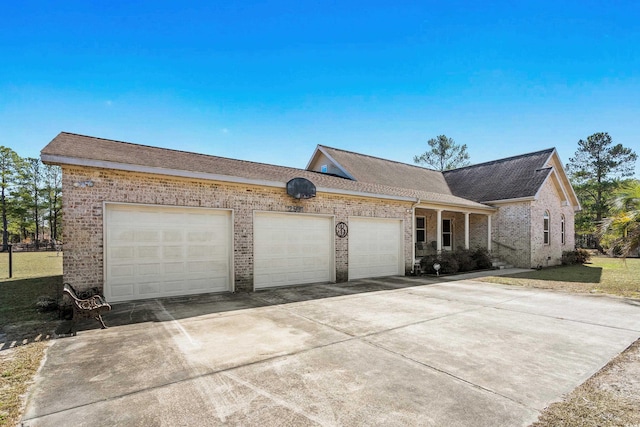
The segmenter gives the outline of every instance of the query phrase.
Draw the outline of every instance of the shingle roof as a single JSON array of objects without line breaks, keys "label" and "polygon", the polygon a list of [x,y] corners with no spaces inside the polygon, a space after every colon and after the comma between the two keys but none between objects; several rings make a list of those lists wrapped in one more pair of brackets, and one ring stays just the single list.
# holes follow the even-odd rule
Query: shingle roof
[{"label": "shingle roof", "polygon": [[354,193],[366,193],[374,197],[378,195],[416,199],[441,204],[483,209],[490,207],[449,194],[390,186],[378,183],[354,181],[330,175],[299,169],[174,150],[135,144],[69,133],[61,131],[41,152],[43,161],[55,164],[82,164],[98,167],[117,169],[127,165],[153,173],[172,174],[180,175],[179,171],[213,175],[224,182],[226,176],[230,182],[235,178],[284,184],[294,177],[307,178],[319,188],[331,189],[345,194]]},{"label": "shingle roof", "polygon": [[552,170],[546,164],[555,149],[547,149],[531,153],[484,163],[447,171],[443,173],[449,187],[454,195],[479,202],[485,202],[530,197],[534,197]]},{"label": "shingle roof", "polygon": [[375,183],[395,187],[399,187],[448,195],[452,194],[441,172],[409,164],[379,158],[343,150],[325,146],[319,146],[324,152],[328,154],[336,161],[356,180],[360,182]]}]

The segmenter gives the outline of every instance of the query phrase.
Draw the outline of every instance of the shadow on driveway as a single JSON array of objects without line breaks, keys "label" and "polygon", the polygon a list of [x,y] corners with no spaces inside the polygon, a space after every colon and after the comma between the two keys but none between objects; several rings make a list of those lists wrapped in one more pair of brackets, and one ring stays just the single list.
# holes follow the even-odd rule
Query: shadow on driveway
[{"label": "shadow on driveway", "polygon": [[[150,322],[165,321],[169,318],[175,320],[261,307],[279,305],[359,294],[400,289],[417,286],[439,283],[432,278],[422,277],[401,276],[376,279],[367,279],[337,284],[311,284],[246,292],[211,294],[162,298],[112,304],[112,310],[102,316],[108,327]],[[81,320],[78,324],[77,331],[99,329],[99,324],[93,320]],[[60,324],[55,333],[61,337],[69,334],[72,324],[68,321]],[[169,311],[170,316],[158,316],[158,305]]]}]

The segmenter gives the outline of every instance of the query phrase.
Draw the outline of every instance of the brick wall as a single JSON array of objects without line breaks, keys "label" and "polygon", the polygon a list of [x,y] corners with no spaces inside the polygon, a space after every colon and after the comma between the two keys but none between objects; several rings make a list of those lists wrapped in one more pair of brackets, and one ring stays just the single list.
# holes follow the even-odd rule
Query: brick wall
[{"label": "brick wall", "polygon": [[530,233],[531,229],[530,222],[531,215],[530,202],[524,201],[522,202],[499,204],[499,210],[492,217],[492,253],[501,259],[517,267],[524,268],[531,268],[531,244]]},{"label": "brick wall", "polygon": [[481,247],[486,249],[488,242],[488,233],[487,229],[488,223],[487,215],[483,215],[471,214],[469,219],[470,227],[470,248],[473,249]]},{"label": "brick wall", "polygon": [[[532,202],[531,241],[532,252],[531,263],[531,267],[560,265],[561,261],[562,252],[566,250],[573,250],[575,247],[574,224],[574,212],[572,207],[564,205],[560,196],[551,178],[544,185],[539,194],[538,200]],[[543,223],[543,217],[545,210],[549,210],[549,218],[550,228],[549,233],[550,239],[549,244],[544,244]],[[561,219],[564,214],[565,221],[565,244],[561,243]]]},{"label": "brick wall", "polygon": [[[412,235],[412,224],[411,203],[377,199],[319,193],[316,198],[298,201],[288,196],[285,189],[235,184],[93,168],[70,166],[63,166],[63,235],[65,247],[64,268],[64,279],[81,289],[92,287],[103,288],[103,202],[112,202],[229,209],[233,210],[235,286],[237,291],[251,291],[253,287],[253,211],[289,212],[297,209],[304,213],[322,214],[334,216],[336,222],[343,221],[348,223],[349,216],[396,218],[404,220],[404,247],[405,271],[411,271]],[[336,281],[341,282],[348,280],[348,237],[335,239],[335,251]],[[74,187],[72,183],[91,179],[94,183],[93,187]]]}]

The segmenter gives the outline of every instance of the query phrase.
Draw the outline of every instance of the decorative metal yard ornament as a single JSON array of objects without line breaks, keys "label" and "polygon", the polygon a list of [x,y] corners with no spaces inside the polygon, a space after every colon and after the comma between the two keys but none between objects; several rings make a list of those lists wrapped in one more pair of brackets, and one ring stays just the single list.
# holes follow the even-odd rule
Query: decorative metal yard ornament
[{"label": "decorative metal yard ornament", "polygon": [[305,178],[299,177],[292,179],[288,181],[286,186],[287,190],[287,194],[294,198],[299,199],[308,199],[316,196],[316,187],[312,182]]},{"label": "decorative metal yard ornament", "polygon": [[439,276],[439,270],[441,269],[441,265],[438,263],[434,263],[433,266],[433,268],[436,272],[437,276]]}]

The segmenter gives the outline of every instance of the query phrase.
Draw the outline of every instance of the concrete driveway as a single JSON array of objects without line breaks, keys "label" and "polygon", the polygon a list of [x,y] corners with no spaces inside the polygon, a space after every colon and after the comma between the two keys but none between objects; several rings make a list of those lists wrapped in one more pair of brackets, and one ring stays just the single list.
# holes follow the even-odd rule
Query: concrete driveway
[{"label": "concrete driveway", "polygon": [[640,302],[600,296],[584,296],[488,284],[466,280],[433,283],[421,278],[395,278],[281,289],[247,294],[168,299],[118,305],[105,318],[109,330],[82,329],[77,336],[54,340],[28,399],[23,426],[203,425],[377,425],[518,426],[533,423],[541,410],[583,382],[640,336]]}]

